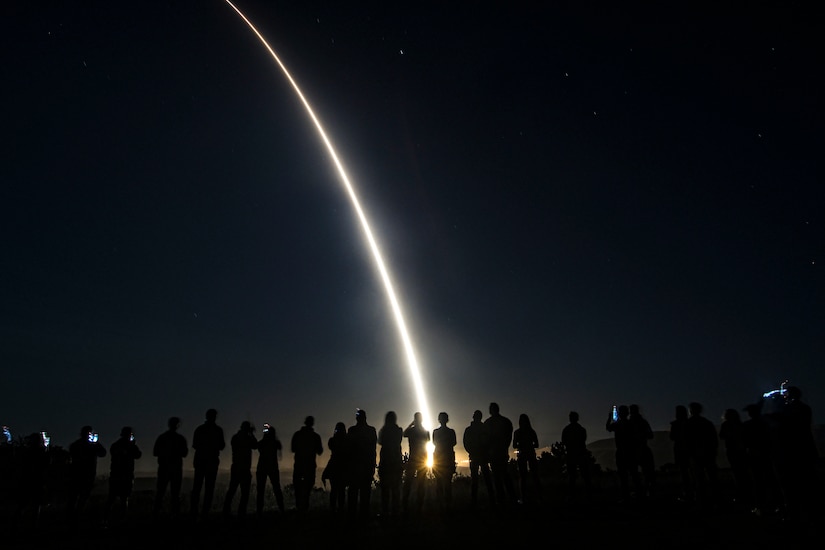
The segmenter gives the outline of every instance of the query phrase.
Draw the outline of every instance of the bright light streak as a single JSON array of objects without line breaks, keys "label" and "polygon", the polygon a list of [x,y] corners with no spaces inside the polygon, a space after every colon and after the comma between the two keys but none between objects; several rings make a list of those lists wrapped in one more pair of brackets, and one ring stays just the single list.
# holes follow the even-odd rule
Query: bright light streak
[{"label": "bright light streak", "polygon": [[[385,265],[377,243],[348,176],[332,144],[310,105],[286,67],[266,40],[244,14],[229,0],[224,0],[239,15],[261,42],[270,54],[290,83],[316,128],[338,172],[341,182],[345,187],[367,240],[393,312],[399,334],[403,344],[409,369],[425,429],[431,430],[430,414],[421,372],[402,312],[400,304],[393,287],[389,273]],[[431,461],[432,447],[428,445],[428,455]]]}]

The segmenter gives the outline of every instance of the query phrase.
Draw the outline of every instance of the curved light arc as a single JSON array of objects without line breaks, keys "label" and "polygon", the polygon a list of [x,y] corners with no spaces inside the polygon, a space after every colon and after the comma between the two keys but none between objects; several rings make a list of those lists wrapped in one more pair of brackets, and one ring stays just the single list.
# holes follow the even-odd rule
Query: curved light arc
[{"label": "curved light arc", "polygon": [[306,110],[327,150],[335,166],[342,184],[345,188],[359,220],[386,292],[404,349],[418,404],[426,429],[431,429],[431,418],[422,376],[400,303],[396,295],[390,276],[367,218],[361,206],[354,188],[336,151],[308,101],[280,58],[259,31],[231,0],[224,1],[239,15],[261,42],[287,79]]}]

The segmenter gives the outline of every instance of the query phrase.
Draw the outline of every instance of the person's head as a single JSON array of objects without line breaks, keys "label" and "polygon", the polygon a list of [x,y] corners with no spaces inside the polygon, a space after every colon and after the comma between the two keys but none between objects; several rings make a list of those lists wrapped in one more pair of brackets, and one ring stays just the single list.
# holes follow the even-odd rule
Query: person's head
[{"label": "person's head", "polygon": [[216,422],[217,414],[217,410],[213,408],[211,408],[206,411],[206,413],[205,417],[207,422],[212,422],[212,423]]},{"label": "person's head", "polygon": [[688,406],[690,416],[701,416],[703,409],[702,405],[697,402],[691,402]]},{"label": "person's head", "polygon": [[800,388],[796,386],[790,386],[786,388],[786,399],[789,401],[795,401],[800,399],[802,395]]},{"label": "person's head", "polygon": [[86,425],[80,429],[79,436],[83,439],[87,439],[89,436],[93,431],[93,430],[92,426]]},{"label": "person's head", "polygon": [[684,420],[688,418],[688,410],[686,406],[682,405],[677,405],[675,408],[675,418],[678,420]]},{"label": "person's head", "polygon": [[338,434],[340,433],[345,434],[346,432],[346,425],[342,422],[337,422],[334,429],[334,434]]},{"label": "person's head", "polygon": [[276,432],[274,427],[269,423],[264,423],[263,426],[263,436],[266,437],[270,437],[275,438],[276,436]]},{"label": "person's head", "polygon": [[526,413],[522,413],[519,417],[519,424],[520,428],[528,429],[532,426],[531,425],[529,417]]},{"label": "person's head", "polygon": [[577,423],[579,420],[579,414],[575,411],[570,411],[568,417],[570,422],[573,423]]},{"label": "person's head", "polygon": [[622,419],[627,419],[629,415],[629,407],[626,405],[619,405],[617,408],[617,413],[619,418]]},{"label": "person's head", "polygon": [[391,426],[396,424],[397,422],[397,416],[396,412],[392,411],[388,411],[385,416],[385,425]]},{"label": "person's head", "polygon": [[367,419],[367,417],[366,412],[362,409],[357,409],[356,412],[356,422],[359,423],[365,423]]},{"label": "person's head", "polygon": [[749,404],[744,407],[744,409],[747,413],[750,419],[754,419],[758,418],[761,414],[761,408],[759,404]]},{"label": "person's head", "polygon": [[482,419],[483,413],[479,410],[475,410],[472,417],[474,421],[479,421]]},{"label": "person's head", "polygon": [[440,412],[438,416],[438,420],[441,425],[445,425],[448,423],[449,419],[448,414],[445,412]]},{"label": "person's head", "polygon": [[252,424],[248,421],[243,421],[240,426],[240,432],[245,433],[252,433],[253,429]]},{"label": "person's head", "polygon": [[180,418],[173,416],[168,419],[167,424],[169,430],[176,431],[180,426],[181,422]]},{"label": "person's head", "polygon": [[422,413],[420,412],[416,412],[414,413],[413,422],[417,425],[421,426],[420,425],[422,422]]},{"label": "person's head", "polygon": [[128,426],[124,426],[121,430],[120,435],[121,438],[131,438],[133,434],[133,430],[132,427]]},{"label": "person's head", "polygon": [[733,423],[738,423],[742,420],[737,410],[732,408],[727,408],[723,416],[723,420]]},{"label": "person's head", "polygon": [[314,421],[315,423],[314,417],[310,415],[306,417],[304,421],[304,425],[309,428],[312,428],[314,425]]},{"label": "person's head", "polygon": [[499,406],[496,402],[491,402],[489,406],[489,411],[490,415],[498,415],[500,411]]},{"label": "person's head", "polygon": [[640,409],[638,404],[631,404],[629,407],[629,414],[633,416],[638,416],[640,413]]}]

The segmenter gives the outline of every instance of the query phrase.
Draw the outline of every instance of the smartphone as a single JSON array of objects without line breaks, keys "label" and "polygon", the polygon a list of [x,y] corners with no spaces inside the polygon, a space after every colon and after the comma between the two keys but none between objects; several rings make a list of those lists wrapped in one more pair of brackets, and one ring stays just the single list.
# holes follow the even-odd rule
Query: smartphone
[{"label": "smartphone", "polygon": [[99,439],[99,434],[97,433],[89,433],[88,437],[88,441],[91,443],[97,443]]},{"label": "smartphone", "polygon": [[41,431],[40,433],[43,445],[47,450],[49,447],[50,441],[50,437],[47,433],[46,431]]},{"label": "smartphone", "polygon": [[135,437],[134,434],[131,434],[130,437],[130,442],[134,442],[135,441]]},{"label": "smartphone", "polygon": [[615,404],[612,409],[612,420],[613,422],[617,422],[619,418],[618,416],[618,412],[617,407]]}]

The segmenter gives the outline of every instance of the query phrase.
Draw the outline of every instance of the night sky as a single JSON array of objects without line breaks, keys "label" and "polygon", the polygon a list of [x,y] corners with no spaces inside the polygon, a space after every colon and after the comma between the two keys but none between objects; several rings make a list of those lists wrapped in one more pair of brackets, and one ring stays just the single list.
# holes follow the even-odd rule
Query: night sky
[{"label": "night sky", "polygon": [[[432,415],[446,410],[459,436],[475,411],[495,401],[512,421],[527,412],[544,447],[558,440],[570,410],[578,410],[592,441],[609,437],[602,425],[613,403],[638,404],[655,429],[666,430],[675,405],[699,400],[717,425],[725,407],[741,408],[786,379],[800,387],[818,423],[825,418],[825,225],[823,27],[807,2],[769,2],[710,12],[686,3],[567,2],[429,3],[237,0],[294,75],[333,141],[365,208],[397,288],[422,368]],[[229,437],[243,420],[272,423],[285,442],[310,413],[325,443],[337,421],[352,425],[357,406],[377,428],[391,409],[404,427],[418,408],[394,320],[353,209],[322,143],[285,78],[245,23],[222,0],[117,2],[35,0],[2,4],[2,146],[0,170],[0,363],[2,370],[0,421],[18,434],[48,429],[55,443],[68,446],[84,423],[96,427],[106,447],[129,424],[147,452],[171,415],[181,416],[187,440],[212,406]]]}]

